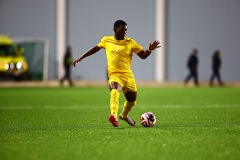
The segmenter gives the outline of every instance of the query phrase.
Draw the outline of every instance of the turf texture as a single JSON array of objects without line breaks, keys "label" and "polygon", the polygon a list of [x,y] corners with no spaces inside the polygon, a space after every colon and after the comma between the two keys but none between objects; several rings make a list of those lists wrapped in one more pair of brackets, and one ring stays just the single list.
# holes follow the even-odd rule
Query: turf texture
[{"label": "turf texture", "polygon": [[[108,117],[110,112],[109,105],[109,100],[110,96],[109,91],[106,87],[74,87],[70,88],[64,87],[20,87],[16,88],[0,88],[0,160],[46,160],[50,159],[65,160],[141,160],[149,159],[166,160],[240,160],[240,88],[224,87],[201,87],[197,88],[191,87],[187,88],[181,87],[139,87],[137,104],[129,115],[137,122],[137,126],[133,127],[129,126],[126,122],[119,120],[119,127],[115,128],[108,122]],[[156,126],[149,128],[144,128],[140,123],[140,118],[141,114],[150,110],[156,115],[157,119]],[[124,101],[124,97],[121,92],[119,112],[121,112]]]}]

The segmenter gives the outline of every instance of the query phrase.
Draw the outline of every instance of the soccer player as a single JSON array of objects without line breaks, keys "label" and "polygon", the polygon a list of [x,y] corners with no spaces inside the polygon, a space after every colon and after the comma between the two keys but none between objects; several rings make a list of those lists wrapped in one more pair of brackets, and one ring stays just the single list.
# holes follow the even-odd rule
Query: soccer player
[{"label": "soccer player", "polygon": [[133,73],[131,69],[131,65],[133,53],[137,54],[141,59],[146,59],[151,53],[154,49],[161,47],[160,42],[156,40],[152,42],[147,50],[143,50],[143,47],[139,45],[136,41],[131,38],[125,37],[127,30],[127,24],[122,20],[117,20],[114,24],[113,28],[114,32],[114,36],[104,36],[98,44],[89,50],[78,58],[73,61],[73,66],[75,67],[77,63],[81,61],[85,58],[96,53],[101,49],[104,48],[106,52],[107,59],[108,75],[109,79],[108,82],[111,96],[110,97],[110,113],[109,120],[115,128],[118,126],[118,117],[119,99],[120,93],[122,90],[126,99],[123,110],[119,116],[120,119],[126,121],[129,125],[134,126],[136,125],[136,122],[131,118],[127,115],[134,106],[135,106],[136,102],[137,94],[137,89]]}]

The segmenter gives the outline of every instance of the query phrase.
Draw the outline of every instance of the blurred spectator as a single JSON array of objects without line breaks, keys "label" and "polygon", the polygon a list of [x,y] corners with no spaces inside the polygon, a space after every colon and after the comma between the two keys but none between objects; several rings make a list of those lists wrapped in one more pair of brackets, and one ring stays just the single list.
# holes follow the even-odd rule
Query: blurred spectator
[{"label": "blurred spectator", "polygon": [[63,63],[64,63],[64,67],[65,73],[63,77],[60,81],[60,85],[62,86],[65,80],[68,80],[69,84],[69,86],[73,86],[73,83],[71,77],[71,72],[72,56],[72,50],[70,46],[68,46],[65,53]]},{"label": "blurred spectator", "polygon": [[225,85],[224,84],[221,79],[220,70],[222,62],[220,56],[221,52],[218,50],[217,50],[213,53],[212,60],[212,74],[210,78],[210,86],[212,86],[215,78],[217,78],[218,84],[221,86]]},{"label": "blurred spectator", "polygon": [[187,63],[187,67],[189,71],[189,73],[185,79],[184,84],[187,85],[187,84],[192,77],[194,80],[195,87],[196,85],[197,87],[199,83],[198,80],[198,63],[199,61],[197,56],[198,52],[199,51],[195,48],[194,48],[188,59]]}]

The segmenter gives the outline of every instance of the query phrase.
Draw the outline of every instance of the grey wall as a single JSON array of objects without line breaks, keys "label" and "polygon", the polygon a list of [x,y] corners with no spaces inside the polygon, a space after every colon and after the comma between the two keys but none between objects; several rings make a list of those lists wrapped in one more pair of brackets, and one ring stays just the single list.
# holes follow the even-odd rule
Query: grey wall
[{"label": "grey wall", "polygon": [[[73,46],[74,57],[77,57],[82,54],[86,51],[91,47],[95,46],[101,40],[102,36],[107,35],[113,35],[113,25],[116,20],[121,19],[125,20],[128,26],[127,36],[133,38],[141,45],[145,48],[148,47],[149,43],[154,40],[154,1],[138,0],[100,0],[81,0],[83,1],[75,0],[70,0],[68,3],[69,10],[68,17],[68,36],[69,44]],[[106,80],[106,60],[105,51],[103,48],[102,50],[78,64],[77,68],[73,68],[73,77],[81,77],[85,79],[96,80]],[[135,74],[135,77],[140,80],[154,80],[154,56],[150,56],[147,60],[141,60],[138,56],[134,55],[133,60],[133,64],[132,68]]]},{"label": "grey wall", "polygon": [[55,44],[55,0],[0,0],[0,33],[8,35],[12,37],[18,37],[37,38],[41,37],[42,38],[48,38],[50,43],[49,68],[49,78],[51,79],[56,77]]},{"label": "grey wall", "polygon": [[193,47],[199,48],[199,55],[200,63],[199,70],[200,80],[209,80],[211,73],[211,58],[212,54],[216,49],[220,49],[222,53],[221,57],[223,62],[221,73],[224,80],[240,80],[240,62],[239,64],[240,56],[240,52],[239,48],[240,44],[240,0],[172,0],[167,0],[167,37],[167,80],[183,80],[187,74],[186,65],[186,60]]},{"label": "grey wall", "polygon": [[[176,81],[182,81],[187,74],[186,63],[187,58],[194,46],[199,49],[200,66],[199,67],[200,80],[208,80],[211,73],[211,55],[216,49],[220,49],[222,53],[223,66],[221,72],[224,80],[240,80],[240,74],[238,71],[240,68],[239,58],[240,59],[239,49],[240,43],[240,0],[166,0],[166,72],[167,80]],[[103,35],[113,35],[112,27],[115,20],[120,19],[124,19],[128,24],[128,31],[127,36],[135,38],[145,49],[155,37],[154,30],[155,7],[154,6],[155,0],[67,0],[68,3],[67,8],[67,43],[73,47],[74,57],[79,56],[91,47],[97,44]],[[50,43],[49,68],[49,74],[48,76],[51,80],[56,78],[56,52],[55,48],[56,0],[0,0],[0,33],[8,34],[13,37],[44,37],[49,39]],[[73,77],[94,80],[105,80],[105,74],[106,61],[104,49],[100,52],[86,59],[75,68],[73,70]],[[137,80],[154,80],[154,56],[150,56],[147,60],[142,60],[136,56],[133,57],[133,68]]]}]

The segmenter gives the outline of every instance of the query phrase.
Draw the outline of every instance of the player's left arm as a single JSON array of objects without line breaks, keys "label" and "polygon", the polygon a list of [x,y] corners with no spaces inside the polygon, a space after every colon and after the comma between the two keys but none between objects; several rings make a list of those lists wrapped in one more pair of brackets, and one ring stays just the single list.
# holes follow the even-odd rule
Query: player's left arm
[{"label": "player's left arm", "polygon": [[161,47],[160,44],[160,42],[156,40],[151,43],[150,44],[148,49],[147,50],[143,50],[136,54],[142,59],[145,59],[150,55],[152,51],[160,47]]}]

